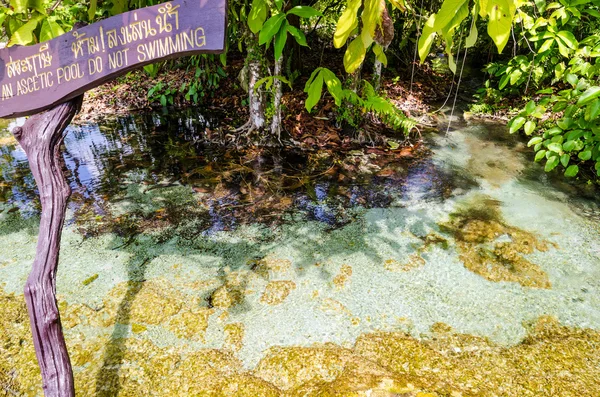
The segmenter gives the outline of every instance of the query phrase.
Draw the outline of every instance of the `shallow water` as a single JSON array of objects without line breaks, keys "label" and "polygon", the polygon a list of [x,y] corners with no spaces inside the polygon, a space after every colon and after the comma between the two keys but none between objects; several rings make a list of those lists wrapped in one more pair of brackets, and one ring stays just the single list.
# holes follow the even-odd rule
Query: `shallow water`
[{"label": "shallow water", "polygon": [[[149,395],[387,395],[600,395],[600,245],[599,234],[600,204],[594,187],[544,173],[522,141],[506,134],[505,127],[486,123],[458,123],[450,133],[426,136],[428,149],[416,148],[411,154],[368,152],[335,153],[276,150],[226,150],[204,143],[215,120],[190,114],[169,116],[150,115],[69,129],[65,142],[65,165],[73,192],[62,247],[57,287],[67,340],[74,362],[80,396]],[[27,395],[41,395],[21,294],[34,254],[39,208],[24,154],[5,134],[0,139],[0,275],[4,289],[0,353],[0,386]]]}]

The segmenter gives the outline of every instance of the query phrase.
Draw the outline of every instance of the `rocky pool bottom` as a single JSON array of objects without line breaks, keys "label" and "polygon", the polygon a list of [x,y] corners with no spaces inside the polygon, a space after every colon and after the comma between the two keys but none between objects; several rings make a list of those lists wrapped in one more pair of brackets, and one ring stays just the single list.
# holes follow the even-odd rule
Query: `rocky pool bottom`
[{"label": "rocky pool bottom", "polygon": [[[84,333],[68,332],[68,345],[76,372],[77,395],[86,396],[193,396],[428,396],[597,396],[600,373],[600,335],[598,331],[561,326],[555,318],[547,316],[527,325],[528,334],[519,344],[509,347],[499,346],[482,337],[458,333],[445,323],[435,323],[426,338],[418,339],[404,332],[374,332],[360,335],[354,344],[347,346],[329,343],[305,347],[280,346],[268,349],[253,370],[247,370],[235,354],[244,343],[244,325],[222,319],[225,336],[222,348],[195,349],[185,345],[161,347],[150,341],[131,337],[117,342],[106,337],[88,338]],[[21,297],[3,294],[0,298],[2,310],[1,329],[0,388],[5,396],[39,396],[40,377],[31,340],[25,305]],[[146,332],[146,325],[166,318],[169,327],[186,336],[202,338],[212,313],[190,308],[189,298],[177,293],[163,279],[139,286],[123,285],[120,289],[139,289],[146,304],[134,304],[130,320],[133,335]],[[119,296],[112,296],[105,301],[110,308],[97,312],[81,305],[61,304],[65,326],[71,330],[77,325],[102,327],[118,317]]]},{"label": "rocky pool bottom", "polygon": [[[600,396],[600,207],[590,187],[568,184],[543,173],[517,139],[506,139],[502,128],[484,124],[464,125],[447,135],[430,136],[428,156],[411,160],[379,153],[354,153],[330,163],[317,153],[309,162],[246,161],[237,156],[224,167],[197,154],[189,134],[165,142],[158,133],[128,128],[75,130],[67,138],[66,166],[76,195],[63,236],[57,291],[63,324],[74,368],[77,395],[88,396],[466,396]],[[0,221],[0,396],[42,396],[41,381],[34,353],[22,291],[34,254],[38,222],[32,185],[17,146],[3,147]],[[174,176],[194,172],[195,177],[176,181]],[[256,215],[238,222],[246,209]],[[272,213],[281,214],[277,223],[267,221]],[[160,150],[171,147],[171,157]],[[272,180],[288,180],[273,186]]]}]

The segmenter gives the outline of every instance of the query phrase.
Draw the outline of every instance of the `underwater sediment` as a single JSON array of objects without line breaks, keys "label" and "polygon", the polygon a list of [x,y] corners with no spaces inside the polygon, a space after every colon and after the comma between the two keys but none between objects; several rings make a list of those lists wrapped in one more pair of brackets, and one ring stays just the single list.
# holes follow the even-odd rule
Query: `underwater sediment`
[{"label": "underwater sediment", "polygon": [[[522,343],[509,347],[497,345],[482,337],[458,333],[445,324],[435,323],[427,337],[417,338],[402,332],[378,332],[361,334],[352,346],[344,347],[331,343],[305,347],[277,346],[268,349],[255,368],[248,370],[234,354],[243,340],[243,329],[236,324],[227,326],[231,332],[221,349],[196,349],[185,344],[162,347],[136,336],[147,331],[142,329],[120,339],[112,339],[105,335],[91,338],[77,332],[69,333],[68,344],[74,366],[77,395],[128,396],[150,395],[159,396],[364,396],[368,395],[385,396],[591,396],[600,394],[600,332],[563,326],[554,318],[547,315],[527,325],[528,333]],[[0,350],[0,396],[39,396],[41,379],[35,358],[24,302],[21,296],[1,293]],[[171,324],[185,323],[185,299],[170,289],[167,283],[162,290],[150,284],[140,287],[147,304],[132,307],[129,324],[150,324],[158,319],[155,305],[172,302],[160,316]],[[62,304],[66,325],[74,317],[86,324],[106,325],[106,318],[115,318],[115,308],[108,305],[100,311],[82,311],[80,306]],[[205,327],[203,316],[197,316],[194,327],[200,335]]]}]

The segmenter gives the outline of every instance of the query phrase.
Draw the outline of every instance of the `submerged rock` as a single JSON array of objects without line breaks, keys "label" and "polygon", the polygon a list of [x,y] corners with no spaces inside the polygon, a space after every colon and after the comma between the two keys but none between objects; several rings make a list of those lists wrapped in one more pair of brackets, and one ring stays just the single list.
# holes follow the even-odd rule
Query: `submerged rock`
[{"label": "submerged rock", "polygon": [[442,231],[451,234],[455,238],[460,258],[466,268],[491,281],[498,282],[516,282],[525,287],[550,289],[551,285],[548,275],[536,264],[528,260],[524,255],[531,254],[536,251],[548,251],[549,243],[540,239],[535,235],[524,230],[506,224],[501,215],[499,208],[499,202],[484,196],[478,196],[450,215],[450,220],[439,225]]}]

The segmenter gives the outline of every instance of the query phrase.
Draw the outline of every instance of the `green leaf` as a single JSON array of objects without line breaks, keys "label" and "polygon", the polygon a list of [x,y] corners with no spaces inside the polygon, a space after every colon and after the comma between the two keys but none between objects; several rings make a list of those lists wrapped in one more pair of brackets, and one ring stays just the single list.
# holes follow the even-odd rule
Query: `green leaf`
[{"label": "green leaf", "polygon": [[90,5],[88,11],[88,19],[91,23],[94,20],[97,8],[97,0],[90,0]]},{"label": "green leaf", "polygon": [[439,31],[445,27],[451,22],[454,17],[456,13],[468,0],[445,0],[442,5],[435,18],[434,31]]},{"label": "green leaf", "polygon": [[522,76],[522,73],[520,69],[515,69],[510,75],[510,83],[511,85],[515,85],[519,80]]},{"label": "green leaf", "polygon": [[579,106],[584,105],[592,101],[600,96],[600,87],[596,86],[593,86],[586,90],[579,98],[577,102],[578,107]]},{"label": "green leaf", "polygon": [[536,94],[551,94],[553,93],[553,89],[551,88],[545,88],[547,89],[543,89],[536,91]]},{"label": "green leaf", "polygon": [[260,79],[255,83],[254,88],[254,92],[256,93],[263,84],[267,83],[266,86],[267,90],[268,89],[270,88],[269,81],[273,82],[271,81],[275,78],[272,76],[268,76]]},{"label": "green leaf", "polygon": [[535,162],[539,162],[541,160],[545,157],[547,151],[543,149],[537,152],[534,160]]},{"label": "green leaf", "polygon": [[532,100],[530,101],[529,101],[525,107],[525,111],[528,116],[532,114],[535,110],[536,109],[536,105],[534,101]]},{"label": "green leaf", "polygon": [[593,101],[587,105],[585,113],[585,120],[590,121],[592,121],[596,119],[600,113],[600,98],[599,100],[598,98]]},{"label": "green leaf", "polygon": [[311,74],[311,75],[305,84],[304,91],[306,93],[308,93],[310,86],[314,80],[317,75],[320,74],[321,70],[325,68],[321,67],[317,67]]},{"label": "green leaf", "polygon": [[587,151],[580,152],[578,155],[579,159],[583,160],[584,161],[588,160],[591,158],[592,154],[591,150],[585,150]]},{"label": "green leaf", "polygon": [[260,30],[259,39],[259,45],[263,45],[266,43],[271,41],[274,36],[278,33],[282,24],[285,19],[285,14],[278,14],[273,16],[266,21],[263,26]]},{"label": "green leaf", "polygon": [[324,82],[322,73],[318,73],[318,74],[314,79],[308,88],[308,97],[305,103],[305,106],[308,112],[310,112],[314,106],[318,103],[321,97],[323,82]]},{"label": "green leaf", "polygon": [[322,72],[323,79],[327,86],[328,90],[334,99],[337,106],[341,105],[343,97],[343,91],[341,82],[333,72],[326,68],[322,68]]},{"label": "green leaf", "polygon": [[526,120],[524,117],[520,116],[518,116],[511,121],[509,131],[511,134],[519,130],[524,124]]},{"label": "green leaf", "polygon": [[361,32],[361,36],[365,50],[372,44],[377,29],[381,29],[381,24],[383,12],[385,11],[385,0],[363,0],[363,10],[361,16],[362,21]]},{"label": "green leaf", "polygon": [[248,25],[251,31],[255,34],[259,32],[262,28],[265,21],[267,17],[268,7],[265,0],[253,0],[251,10],[248,16]]},{"label": "green leaf", "polygon": [[569,82],[572,86],[576,86],[579,80],[578,76],[574,74],[569,73],[566,77],[567,82]]},{"label": "green leaf", "polygon": [[548,172],[552,171],[558,164],[559,162],[559,157],[557,156],[553,156],[548,159],[544,168],[545,171]]},{"label": "green leaf", "polygon": [[52,39],[61,35],[65,33],[58,23],[46,17],[42,23],[42,27],[40,33],[40,42],[43,42]]},{"label": "green leaf", "polygon": [[598,10],[588,9],[581,10],[582,11],[596,18],[600,18],[600,12],[596,11]]},{"label": "green leaf", "polygon": [[355,72],[364,60],[366,54],[366,50],[360,37],[357,37],[350,43],[344,55],[343,61],[346,72],[350,74]]},{"label": "green leaf", "polygon": [[535,129],[537,125],[536,126],[536,122],[530,120],[526,122],[524,126],[524,131],[526,135],[530,136]]},{"label": "green leaf", "polygon": [[576,142],[573,140],[567,140],[563,145],[563,150],[567,152],[572,152],[576,145]]},{"label": "green leaf", "polygon": [[474,17],[475,20],[472,22],[470,32],[466,39],[465,44],[465,48],[469,48],[473,47],[476,43],[478,37],[478,33],[476,24],[476,16],[477,14],[476,13]]},{"label": "green leaf", "polygon": [[556,43],[558,44],[558,48],[560,53],[563,57],[567,58],[570,56],[570,52],[569,48],[565,45],[564,45],[560,39],[556,39]]},{"label": "green leaf", "polygon": [[509,74],[505,74],[501,79],[499,83],[499,90],[501,90],[506,87],[506,86],[510,80],[510,76]]},{"label": "green leaf", "polygon": [[287,40],[287,28],[288,22],[284,18],[284,21],[280,28],[275,37],[274,53],[276,61],[282,57],[284,47]]},{"label": "green leaf", "polygon": [[347,6],[337,23],[336,28],[334,35],[334,48],[341,48],[346,42],[351,33],[357,28],[358,24],[358,19],[357,14],[358,10],[362,4],[362,0],[348,0]]},{"label": "green leaf", "polygon": [[46,9],[45,9],[43,0],[29,0],[28,2],[28,6],[29,8],[37,11],[41,14],[46,15]]},{"label": "green leaf", "polygon": [[553,109],[552,107],[553,112],[559,112],[563,110],[567,107],[569,103],[566,101],[559,101],[554,104]]},{"label": "green leaf", "polygon": [[554,127],[548,130],[547,129],[547,133],[551,136],[558,135],[556,134],[561,134],[563,132],[561,128],[557,127]]},{"label": "green leaf", "polygon": [[293,26],[288,24],[287,27],[288,32],[293,36],[298,44],[302,46],[308,46],[305,35],[304,34],[301,30]]},{"label": "green leaf", "polygon": [[538,54],[547,51],[552,48],[555,42],[555,40],[553,39],[549,39],[545,41],[539,49],[538,52]]},{"label": "green leaf", "polygon": [[287,14],[293,14],[299,16],[303,18],[308,18],[318,16],[322,16],[322,13],[313,8],[309,6],[300,6],[300,5],[294,7],[288,11],[287,10]]},{"label": "green leaf", "polygon": [[26,13],[27,11],[28,4],[28,0],[10,0],[10,5],[15,13]]},{"label": "green leaf", "polygon": [[551,143],[546,147],[551,151],[559,154],[562,153],[562,145],[558,143]]},{"label": "green leaf", "polygon": [[395,8],[401,11],[405,11],[406,9],[406,5],[404,0],[390,0],[390,2],[394,8]]},{"label": "green leaf", "polygon": [[573,119],[569,117],[565,117],[556,121],[557,126],[563,130],[567,130],[573,123]]},{"label": "green leaf", "polygon": [[13,45],[26,45],[30,44],[34,42],[34,38],[33,33],[37,27],[41,18],[42,17],[35,17],[28,22],[22,26],[13,34],[8,43],[9,47]]},{"label": "green leaf", "polygon": [[570,165],[565,171],[564,175],[567,177],[574,177],[578,174],[579,170],[578,165]]},{"label": "green leaf", "polygon": [[557,33],[557,35],[565,45],[571,49],[577,49],[578,43],[575,37],[572,32],[566,31],[561,31]]},{"label": "green leaf", "polygon": [[382,47],[378,44],[375,44],[373,47],[373,51],[377,59],[378,60],[385,66],[387,67],[387,58],[384,52]]},{"label": "green leaf", "polygon": [[564,154],[560,156],[560,161],[563,166],[563,167],[567,167],[569,163],[570,159],[570,155],[568,154]]},{"label": "green leaf", "polygon": [[436,34],[434,27],[436,15],[432,14],[428,19],[424,26],[418,41],[418,50],[421,63],[423,63],[429,53],[432,44]]},{"label": "green leaf", "polygon": [[543,141],[543,138],[541,137],[534,137],[528,142],[527,146],[530,147],[539,143]]}]

